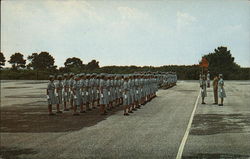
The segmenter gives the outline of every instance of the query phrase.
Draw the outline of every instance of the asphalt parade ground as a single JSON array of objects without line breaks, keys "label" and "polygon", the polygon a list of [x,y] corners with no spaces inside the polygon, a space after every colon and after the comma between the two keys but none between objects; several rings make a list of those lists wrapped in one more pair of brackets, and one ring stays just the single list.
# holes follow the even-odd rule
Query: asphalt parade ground
[{"label": "asphalt parade ground", "polygon": [[20,158],[52,159],[57,158],[63,159],[102,158],[165,158],[174,159],[179,157],[186,159],[196,158],[199,159],[226,159],[239,158],[241,159],[250,158],[250,81],[225,81],[225,88],[227,96],[222,107],[213,104],[213,92],[212,88],[208,88],[208,97],[205,99],[206,105],[201,105],[201,99],[198,94],[200,90],[198,81],[178,81],[177,86],[171,88],[166,90],[158,90],[157,97],[140,109],[129,116],[123,116],[122,107],[118,107],[113,110],[106,116],[100,116],[98,110],[94,110],[78,116],[72,116],[72,112],[64,112],[63,114],[52,116],[47,116],[47,105],[45,93],[46,85],[46,81],[1,81],[1,138],[0,143],[1,149],[0,158],[9,158],[13,159]]}]

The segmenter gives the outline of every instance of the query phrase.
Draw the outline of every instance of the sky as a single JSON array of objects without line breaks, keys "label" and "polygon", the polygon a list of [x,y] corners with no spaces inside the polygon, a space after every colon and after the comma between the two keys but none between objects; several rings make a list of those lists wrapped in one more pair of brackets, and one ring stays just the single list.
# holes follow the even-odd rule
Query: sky
[{"label": "sky", "polygon": [[250,0],[181,0],[177,1],[149,0],[95,0],[69,0],[3,0],[1,3],[1,50],[8,61],[10,56],[16,52],[22,53],[25,58],[33,53],[39,53],[43,51],[49,52],[55,59],[55,64],[60,67],[64,65],[65,60],[70,57],[79,57],[85,64],[94,59],[100,62],[100,66],[115,65],[159,66],[166,65],[188,65],[197,64],[203,55],[214,51],[214,49],[220,46],[227,46],[235,58],[235,62],[244,67],[250,67]]}]

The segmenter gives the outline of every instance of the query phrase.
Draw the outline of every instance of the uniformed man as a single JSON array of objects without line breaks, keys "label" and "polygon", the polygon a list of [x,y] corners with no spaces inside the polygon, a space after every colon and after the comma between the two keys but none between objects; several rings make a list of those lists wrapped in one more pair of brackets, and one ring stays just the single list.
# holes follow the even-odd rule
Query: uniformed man
[{"label": "uniformed man", "polygon": [[207,85],[206,80],[206,78],[204,74],[202,77],[201,86],[200,84],[201,90],[202,104],[206,104],[204,101],[204,100],[207,95],[206,86],[207,88],[206,83]]},{"label": "uniformed man", "polygon": [[110,97],[109,95],[110,99],[110,107],[111,109],[115,108],[114,105],[114,74],[110,75]]},{"label": "uniformed man", "polygon": [[119,79],[119,105],[123,105],[123,91],[122,90],[124,81],[124,77],[122,74]]},{"label": "uniformed man", "polygon": [[90,76],[92,75],[88,74],[87,73],[85,82],[86,92],[86,109],[87,111],[91,111],[92,110],[90,106],[91,102],[91,93],[90,95],[91,91],[90,82]]},{"label": "uniformed man", "polygon": [[118,107],[119,105],[119,79],[120,75],[116,74],[114,78],[114,96],[115,106]]},{"label": "uniformed man", "polygon": [[136,95],[135,80],[135,74],[132,74],[131,77],[131,96],[132,102],[131,100],[132,105],[131,106],[133,111],[137,111],[135,102],[136,100]]},{"label": "uniformed man", "polygon": [[79,113],[77,113],[77,107],[80,107],[82,104],[82,99],[81,90],[82,86],[80,80],[80,75],[76,75],[75,77],[75,81],[72,88],[73,89],[74,103],[73,115],[79,115]]},{"label": "uniformed man", "polygon": [[218,78],[216,75],[213,80],[213,85],[214,99],[214,103],[212,103],[217,105],[218,103]]},{"label": "uniformed man", "polygon": [[86,78],[84,73],[81,73],[80,75],[80,79],[81,91],[82,103],[80,107],[80,113],[86,113],[86,95],[85,82]]},{"label": "uniformed man", "polygon": [[207,87],[210,88],[210,74],[208,70],[207,77]]},{"label": "uniformed man", "polygon": [[128,116],[130,114],[128,114],[130,102],[129,104],[129,92],[130,92],[129,88],[130,90],[129,85],[129,81],[128,83],[129,78],[126,74],[124,77],[123,89],[122,87],[123,91],[123,98],[124,112],[124,116]]},{"label": "uniformed man", "polygon": [[100,109],[101,115],[105,115],[107,114],[106,107],[108,103],[108,95],[107,82],[107,78],[106,74],[102,73],[100,76],[99,88],[100,96],[100,102],[99,100],[100,105]]},{"label": "uniformed man", "polygon": [[96,109],[95,103],[96,99],[97,91],[96,75],[94,72],[90,77],[89,85],[90,87],[90,99],[91,107],[92,109]]},{"label": "uniformed man", "polygon": [[145,105],[146,103],[146,74],[143,74],[143,76],[141,80],[143,81],[141,81],[142,93],[142,105]]},{"label": "uniformed man", "polygon": [[57,100],[56,98],[55,91],[54,78],[56,78],[52,75],[49,76],[49,81],[47,87],[47,93],[48,109],[49,115],[55,115],[52,111],[52,106],[53,104],[57,104]]},{"label": "uniformed man", "polygon": [[141,106],[143,103],[143,76],[144,75],[140,74],[139,83],[139,95],[140,93],[139,100],[139,105]]},{"label": "uniformed man", "polygon": [[202,82],[202,74],[200,74],[199,77],[199,83],[201,86]]},{"label": "uniformed man", "polygon": [[99,91],[100,83],[100,79],[101,77],[99,73],[98,75],[96,75],[95,85],[96,87],[96,104],[99,108],[100,104],[100,102],[99,104],[100,100],[100,89]]},{"label": "uniformed man", "polygon": [[220,102],[219,106],[223,106],[223,101],[226,96],[226,94],[224,88],[224,83],[223,76],[221,73],[219,76],[218,89],[218,93],[221,100],[221,104]]},{"label": "uniformed man", "polygon": [[135,107],[136,109],[140,109],[139,100],[140,102],[140,92],[141,94],[140,89],[140,76],[139,75],[135,75],[135,82],[134,80],[135,84]]},{"label": "uniformed man", "polygon": [[63,76],[59,75],[58,74],[57,79],[58,80],[55,85],[56,90],[55,93],[57,100],[57,112],[55,113],[62,113],[62,111],[60,109],[60,104],[62,104],[63,100],[62,101],[63,97],[63,86],[62,77]]},{"label": "uniformed man", "polygon": [[70,109],[73,109],[74,107],[74,97],[73,92],[74,78],[74,73],[70,73],[69,85],[70,87],[70,105],[71,105]]},{"label": "uniformed man", "polygon": [[150,80],[149,79],[149,75],[147,75],[146,78],[146,103],[148,103],[150,99],[150,95],[149,84]]},{"label": "uniformed man", "polygon": [[129,104],[128,109],[128,113],[133,113],[132,108],[133,110],[133,101],[134,103],[133,98],[133,91],[132,80],[133,76],[130,74],[128,78],[128,86],[129,90],[128,95],[128,102]]},{"label": "uniformed man", "polygon": [[111,76],[109,73],[107,76],[106,86],[107,84],[107,95],[108,93],[107,100],[107,110],[111,110],[111,104],[112,100],[111,95]]},{"label": "uniformed man", "polygon": [[64,111],[69,111],[69,109],[67,107],[67,103],[69,102],[70,96],[70,87],[69,80],[69,76],[66,72],[64,75],[63,84],[63,97],[64,107]]}]

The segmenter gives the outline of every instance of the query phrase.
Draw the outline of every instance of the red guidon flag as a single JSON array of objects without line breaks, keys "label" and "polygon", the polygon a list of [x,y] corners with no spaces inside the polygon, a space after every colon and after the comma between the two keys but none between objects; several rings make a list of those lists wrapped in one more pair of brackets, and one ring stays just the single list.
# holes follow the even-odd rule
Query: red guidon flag
[{"label": "red guidon flag", "polygon": [[206,58],[204,57],[202,57],[202,61],[200,63],[200,67],[206,67],[206,69],[209,65],[209,64]]}]

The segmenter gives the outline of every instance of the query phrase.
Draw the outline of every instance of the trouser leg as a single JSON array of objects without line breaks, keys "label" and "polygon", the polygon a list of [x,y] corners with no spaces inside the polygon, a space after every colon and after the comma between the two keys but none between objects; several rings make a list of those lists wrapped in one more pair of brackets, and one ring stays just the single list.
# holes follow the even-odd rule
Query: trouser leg
[{"label": "trouser leg", "polygon": [[218,102],[218,93],[217,89],[214,89],[214,100],[217,105]]}]

